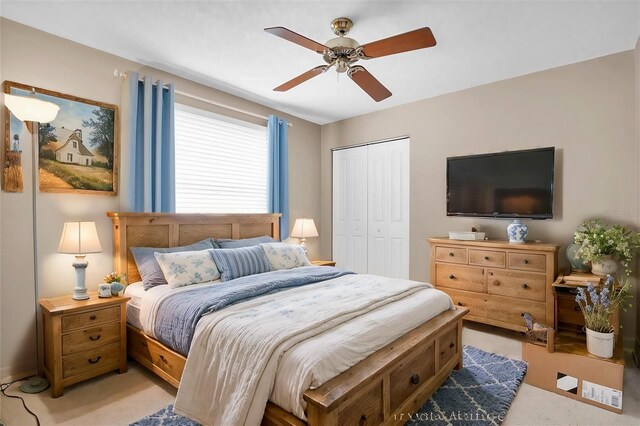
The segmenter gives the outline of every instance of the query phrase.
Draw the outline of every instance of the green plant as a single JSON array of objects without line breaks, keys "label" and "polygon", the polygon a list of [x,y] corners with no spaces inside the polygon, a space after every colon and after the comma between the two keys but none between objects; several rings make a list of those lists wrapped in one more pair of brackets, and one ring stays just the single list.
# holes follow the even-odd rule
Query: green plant
[{"label": "green plant", "polygon": [[112,272],[104,277],[103,280],[106,283],[118,282],[124,284],[125,284],[126,280],[126,278],[124,274],[119,274],[115,272]]},{"label": "green plant", "polygon": [[585,222],[579,226],[574,235],[574,240],[576,244],[581,244],[578,252],[581,257],[587,261],[594,262],[599,262],[605,256],[609,255],[621,261],[624,266],[625,272],[628,275],[631,271],[630,265],[635,253],[640,247],[640,235],[621,225],[609,225],[604,223],[599,219],[593,219]]},{"label": "green plant", "polygon": [[610,321],[611,316],[617,307],[619,306],[624,310],[632,305],[625,302],[631,296],[630,291],[631,283],[626,277],[622,282],[622,286],[616,289],[613,278],[609,275],[601,289],[599,291],[589,282],[586,290],[582,287],[578,288],[578,293],[576,296],[576,301],[579,305],[585,318],[585,324],[587,328],[594,331],[604,333],[609,333],[613,331]]}]

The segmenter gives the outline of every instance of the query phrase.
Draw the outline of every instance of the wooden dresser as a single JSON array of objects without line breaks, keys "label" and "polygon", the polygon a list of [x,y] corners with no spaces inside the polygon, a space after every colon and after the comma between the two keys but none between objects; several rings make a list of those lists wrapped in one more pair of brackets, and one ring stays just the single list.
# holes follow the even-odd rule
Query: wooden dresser
[{"label": "wooden dresser", "polygon": [[125,297],[98,298],[97,293],[89,292],[90,299],[81,301],[73,300],[70,295],[55,298],[39,300],[43,316],[45,373],[51,384],[51,396],[55,398],[61,396],[65,387],[110,371],[117,370],[121,373],[127,372],[126,347],[126,302],[131,298]]},{"label": "wooden dresser", "polygon": [[479,241],[462,241],[445,238],[430,238],[429,242],[430,246],[430,282],[438,288],[450,295],[456,305],[469,308],[469,313],[465,319],[519,331],[525,331],[523,316],[527,312],[533,316],[535,322],[554,326],[554,295],[551,287],[557,274],[557,259],[558,245],[537,243],[511,244],[506,241],[493,240]]}]

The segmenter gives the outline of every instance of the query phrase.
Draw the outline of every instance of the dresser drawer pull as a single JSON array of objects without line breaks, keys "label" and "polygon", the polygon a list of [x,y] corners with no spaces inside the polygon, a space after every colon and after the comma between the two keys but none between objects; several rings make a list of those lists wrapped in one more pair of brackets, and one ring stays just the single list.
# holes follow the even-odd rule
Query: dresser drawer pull
[{"label": "dresser drawer pull", "polygon": [[521,287],[524,289],[527,289],[529,286],[525,283],[523,283]]},{"label": "dresser drawer pull", "polygon": [[522,312],[524,313],[520,313],[522,314],[520,315],[524,317],[526,313]]},{"label": "dresser drawer pull", "polygon": [[416,385],[420,382],[420,378],[419,374],[414,374],[411,378],[411,383],[415,385]]},{"label": "dresser drawer pull", "polygon": [[92,341],[96,341],[100,339],[101,335],[99,334],[96,336],[89,336],[89,339]]},{"label": "dresser drawer pull", "polygon": [[500,286],[500,281],[498,280],[494,280],[493,282],[494,286]]},{"label": "dresser drawer pull", "polygon": [[163,355],[159,355],[159,357],[160,361],[161,361],[165,364],[169,363],[168,362],[164,356]]},{"label": "dresser drawer pull", "polygon": [[523,259],[522,263],[524,264],[528,264],[530,262],[526,259]]},{"label": "dresser drawer pull", "polygon": [[93,315],[88,319],[92,320],[96,320],[97,318],[97,316],[95,315]]},{"label": "dresser drawer pull", "polygon": [[99,362],[101,360],[102,356],[99,356],[94,359],[88,359],[88,362],[91,364],[95,364]]},{"label": "dresser drawer pull", "polygon": [[456,277],[452,274],[451,274],[447,277],[450,279],[455,279]]},{"label": "dresser drawer pull", "polygon": [[367,419],[366,415],[363,414],[360,419],[359,421],[359,425],[362,426],[366,425],[367,421]]},{"label": "dresser drawer pull", "polygon": [[457,305],[459,306],[463,306],[465,305],[461,302],[457,302]]},{"label": "dresser drawer pull", "polygon": [[579,312],[580,312],[581,308],[579,306],[575,306],[574,309],[574,311]]},{"label": "dresser drawer pull", "polygon": [[455,256],[454,255],[454,253],[453,252],[449,252],[448,256],[449,255],[451,257]]},{"label": "dresser drawer pull", "polygon": [[484,260],[487,261],[491,260],[490,259],[489,256],[484,256]]},{"label": "dresser drawer pull", "polygon": [[450,349],[454,348],[455,345],[452,341],[449,346],[449,350]]}]

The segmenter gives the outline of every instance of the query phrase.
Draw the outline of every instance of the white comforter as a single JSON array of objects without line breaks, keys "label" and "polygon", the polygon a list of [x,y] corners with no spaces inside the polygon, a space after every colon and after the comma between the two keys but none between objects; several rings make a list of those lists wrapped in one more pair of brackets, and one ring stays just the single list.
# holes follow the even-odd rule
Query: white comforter
[{"label": "white comforter", "polygon": [[348,275],[339,278],[256,298],[250,301],[231,306],[202,318],[198,324],[173,410],[206,425],[259,425],[268,399],[304,419],[302,393],[309,388],[318,386],[418,325],[453,306],[447,295],[423,283],[365,275]]}]

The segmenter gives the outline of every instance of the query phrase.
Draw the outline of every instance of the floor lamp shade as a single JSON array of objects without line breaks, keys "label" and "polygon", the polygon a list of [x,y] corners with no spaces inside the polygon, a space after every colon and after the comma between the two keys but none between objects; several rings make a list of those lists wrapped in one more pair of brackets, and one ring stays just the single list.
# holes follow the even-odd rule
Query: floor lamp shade
[{"label": "floor lamp shade", "polygon": [[63,231],[58,250],[59,253],[72,254],[76,255],[76,261],[72,264],[76,271],[76,281],[72,298],[76,300],[85,300],[89,298],[85,285],[86,271],[88,263],[85,259],[85,255],[89,253],[97,253],[102,251],[98,237],[95,222],[66,222],[64,226]]},{"label": "floor lamp shade", "polygon": [[4,94],[4,101],[6,106],[16,118],[22,121],[30,121],[44,123],[52,122],[56,117],[60,108],[56,104],[38,99],[34,95],[24,96],[19,96],[8,94]]}]

